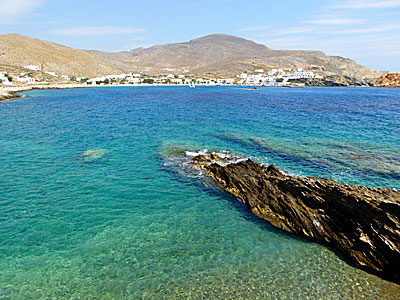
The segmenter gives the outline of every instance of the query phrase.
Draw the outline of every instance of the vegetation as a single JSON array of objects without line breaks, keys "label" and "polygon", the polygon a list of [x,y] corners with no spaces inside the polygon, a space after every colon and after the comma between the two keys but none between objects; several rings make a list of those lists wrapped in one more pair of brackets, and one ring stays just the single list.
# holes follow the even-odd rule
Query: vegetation
[{"label": "vegetation", "polygon": [[154,79],[148,78],[147,78],[143,80],[143,83],[152,84],[154,83]]},{"label": "vegetation", "polygon": [[276,82],[283,82],[283,78],[278,78],[277,77]]}]

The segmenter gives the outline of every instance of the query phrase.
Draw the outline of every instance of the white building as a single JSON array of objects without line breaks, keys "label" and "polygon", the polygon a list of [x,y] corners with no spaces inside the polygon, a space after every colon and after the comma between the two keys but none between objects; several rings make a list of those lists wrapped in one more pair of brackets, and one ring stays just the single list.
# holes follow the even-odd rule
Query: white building
[{"label": "white building", "polygon": [[118,75],[108,75],[104,78],[111,80],[113,79],[114,80],[120,80],[124,79],[128,77],[130,77],[131,74],[120,74]]},{"label": "white building", "polygon": [[70,80],[69,76],[65,75],[63,75],[60,77],[66,80]]},{"label": "white building", "polygon": [[26,77],[15,77],[15,79],[17,82],[30,84],[35,83],[35,79],[30,77],[24,76]]},{"label": "white building", "polygon": [[100,82],[105,81],[106,78],[103,76],[104,77],[99,77],[88,79],[87,82],[88,84],[95,85],[98,83],[96,82]]},{"label": "white building", "polygon": [[261,74],[257,74],[259,75],[249,75],[247,78],[245,83],[248,85],[259,85],[264,83],[265,81],[265,77]]},{"label": "white building", "polygon": [[36,65],[26,65],[28,66],[24,66],[24,68],[29,69],[35,71],[39,71],[40,69],[40,67]]},{"label": "white building", "polygon": [[128,83],[133,84],[139,84],[140,82],[140,78],[134,77],[130,77],[132,78],[128,78]]},{"label": "white building", "polygon": [[272,69],[272,70],[268,72],[268,76],[273,76],[277,74],[278,73],[278,69]]},{"label": "white building", "polygon": [[256,69],[255,72],[258,73],[264,73],[264,69]]},{"label": "white building", "polygon": [[0,80],[1,80],[3,85],[12,85],[12,82],[8,80],[8,76],[7,78],[3,72],[0,72]]},{"label": "white building", "polygon": [[58,75],[54,72],[45,71],[46,74],[56,77],[58,77]]},{"label": "white building", "polygon": [[221,84],[227,85],[234,84],[234,79],[217,79],[217,84],[223,85]]},{"label": "white building", "polygon": [[309,78],[313,79],[314,78],[322,78],[324,77],[314,74],[314,72],[306,72],[302,71],[304,72],[297,72],[285,75],[287,76],[284,76],[288,79],[296,79]]}]

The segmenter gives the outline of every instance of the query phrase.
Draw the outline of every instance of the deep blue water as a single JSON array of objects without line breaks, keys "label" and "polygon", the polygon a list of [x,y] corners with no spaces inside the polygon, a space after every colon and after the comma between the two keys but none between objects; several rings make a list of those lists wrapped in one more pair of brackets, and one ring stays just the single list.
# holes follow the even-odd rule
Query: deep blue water
[{"label": "deep blue water", "polygon": [[0,299],[318,299],[399,299],[400,287],[351,266],[326,247],[299,239],[275,229],[249,212],[233,198],[195,178],[190,178],[165,163],[165,159],[175,151],[207,149],[232,151],[265,163],[273,163],[283,170],[299,175],[331,178],[340,182],[400,189],[400,90],[364,88],[307,88],[303,89],[263,88],[256,91],[235,87],[112,87],[65,90],[28,91],[25,98],[0,103]]}]

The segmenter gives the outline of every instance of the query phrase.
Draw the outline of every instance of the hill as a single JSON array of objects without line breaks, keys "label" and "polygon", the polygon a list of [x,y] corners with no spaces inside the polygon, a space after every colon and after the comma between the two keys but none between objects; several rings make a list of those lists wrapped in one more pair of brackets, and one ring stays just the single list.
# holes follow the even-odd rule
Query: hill
[{"label": "hill", "polygon": [[150,47],[146,49],[141,48],[130,51],[115,53],[91,52],[92,55],[105,63],[109,63],[124,70],[133,70],[140,72],[161,74],[168,72],[186,72],[190,74],[207,74],[219,76],[231,76],[244,71],[252,71],[259,68],[296,68],[300,67],[309,70],[320,71],[328,75],[339,75],[353,77],[360,79],[378,77],[385,73],[373,70],[358,64],[353,60],[337,56],[327,56],[321,51],[275,50],[249,40],[225,34],[214,34],[182,43],[169,44]]},{"label": "hill", "polygon": [[20,67],[28,65],[36,65],[41,66],[43,71],[55,72],[60,75],[89,76],[95,76],[105,74],[110,74],[121,71],[116,68],[95,58],[86,51],[74,49],[53,43],[16,34],[5,34],[0,36],[0,65],[4,65]]},{"label": "hill", "polygon": [[30,64],[43,66],[44,70],[72,76],[94,76],[127,72],[147,73],[153,75],[159,74],[174,73],[209,76],[233,76],[244,71],[253,71],[261,68],[267,70],[273,68],[302,68],[306,70],[318,71],[326,75],[334,75],[354,77],[358,79],[371,78],[376,78],[386,73],[374,70],[358,64],[353,60],[337,56],[328,56],[320,51],[284,50],[274,50],[255,42],[238,37],[222,34],[215,34],[192,40],[188,42],[154,46],[147,48],[139,48],[134,50],[114,53],[89,50],[79,50],[44,41],[15,34],[0,35],[0,65],[14,65],[19,67]]}]

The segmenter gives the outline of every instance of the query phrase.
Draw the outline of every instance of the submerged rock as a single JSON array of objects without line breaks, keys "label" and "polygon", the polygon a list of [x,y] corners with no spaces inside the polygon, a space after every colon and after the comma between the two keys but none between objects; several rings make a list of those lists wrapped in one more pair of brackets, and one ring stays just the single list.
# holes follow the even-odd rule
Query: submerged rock
[{"label": "submerged rock", "polygon": [[298,177],[285,175],[273,165],[267,167],[256,163],[249,159],[235,163],[220,163],[227,161],[215,154],[197,155],[192,160],[192,167],[201,169],[226,191],[234,195],[252,211],[275,226],[286,231],[308,237],[335,247],[343,252],[351,261],[388,279],[400,283],[400,192],[384,188],[370,188],[352,185],[342,185],[332,180],[309,177]]},{"label": "submerged rock", "polygon": [[83,157],[84,162],[96,162],[103,158],[104,156],[108,154],[108,151],[104,149],[98,148],[94,149],[90,149],[85,151],[81,154],[82,159]]}]

